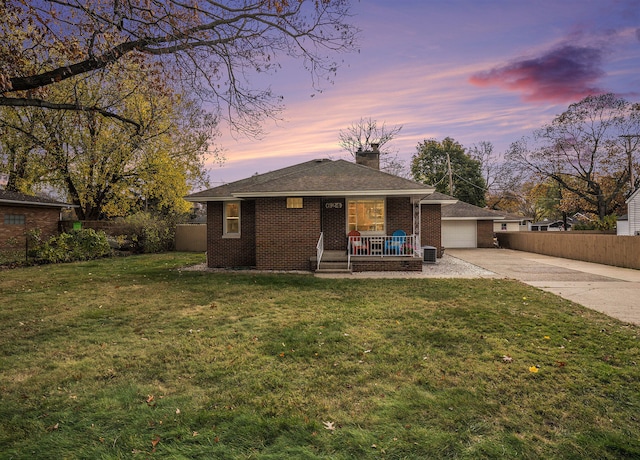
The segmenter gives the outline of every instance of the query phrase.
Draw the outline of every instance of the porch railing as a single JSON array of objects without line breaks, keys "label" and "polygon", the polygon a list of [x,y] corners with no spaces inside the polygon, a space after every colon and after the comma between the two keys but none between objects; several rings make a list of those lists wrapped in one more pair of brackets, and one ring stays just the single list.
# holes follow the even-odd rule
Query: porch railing
[{"label": "porch railing", "polygon": [[324,234],[325,233],[321,232],[319,238],[316,248],[317,250],[317,267],[320,267],[321,258],[322,258],[324,250]]},{"label": "porch railing", "polygon": [[417,244],[418,239],[416,235],[408,235],[404,236],[350,236],[348,243],[348,265],[351,266],[351,256],[357,256],[382,257],[416,257],[420,256],[420,249]]}]

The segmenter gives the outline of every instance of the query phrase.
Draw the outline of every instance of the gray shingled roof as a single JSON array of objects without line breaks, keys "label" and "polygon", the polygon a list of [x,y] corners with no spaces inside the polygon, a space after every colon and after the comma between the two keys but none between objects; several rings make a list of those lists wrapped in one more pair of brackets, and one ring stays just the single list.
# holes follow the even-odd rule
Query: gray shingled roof
[{"label": "gray shingled roof", "polygon": [[442,219],[465,219],[488,220],[502,220],[504,217],[490,210],[478,207],[464,202],[458,201],[456,204],[442,205],[441,214]]},{"label": "gray shingled roof", "polygon": [[51,207],[75,207],[74,205],[57,201],[52,199],[28,195],[22,193],[4,190],[0,189],[0,204],[12,204],[32,206]]},{"label": "gray shingled roof", "polygon": [[396,176],[365,166],[342,160],[331,160],[325,159],[310,161],[227,184],[190,195],[185,198],[190,201],[214,201],[234,198],[235,197],[244,198],[266,196],[282,196],[292,194],[307,196],[315,196],[343,194],[384,194],[426,196],[434,191],[433,187]]},{"label": "gray shingled roof", "polygon": [[505,221],[533,221],[533,219],[529,217],[513,214],[495,210],[491,211],[503,217]]},{"label": "gray shingled roof", "polygon": [[445,204],[454,204],[458,202],[458,198],[453,197],[439,192],[435,192],[430,195],[422,200],[425,203],[429,202]]}]

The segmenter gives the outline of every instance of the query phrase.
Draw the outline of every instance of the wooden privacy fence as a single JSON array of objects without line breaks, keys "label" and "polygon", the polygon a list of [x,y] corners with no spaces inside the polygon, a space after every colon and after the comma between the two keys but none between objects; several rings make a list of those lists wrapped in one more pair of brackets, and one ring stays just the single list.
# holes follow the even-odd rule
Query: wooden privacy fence
[{"label": "wooden privacy fence", "polygon": [[207,227],[206,224],[179,224],[176,226],[175,239],[175,247],[176,251],[197,252],[204,252],[207,250],[206,239],[206,231]]},{"label": "wooden privacy fence", "polygon": [[628,268],[640,269],[640,236],[621,236],[606,234],[581,233],[569,231],[567,232],[500,232],[496,234],[500,247],[565,258]]}]

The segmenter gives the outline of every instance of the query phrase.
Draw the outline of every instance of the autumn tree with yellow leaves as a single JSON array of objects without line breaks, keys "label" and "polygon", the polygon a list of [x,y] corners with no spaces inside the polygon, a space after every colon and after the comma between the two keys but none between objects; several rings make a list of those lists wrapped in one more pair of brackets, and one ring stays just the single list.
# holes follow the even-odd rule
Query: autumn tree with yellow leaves
[{"label": "autumn tree with yellow leaves", "polygon": [[0,165],[9,176],[9,186],[27,193],[42,185],[58,191],[76,206],[79,219],[88,220],[126,215],[148,207],[161,212],[185,212],[191,207],[182,197],[188,193],[191,186],[207,184],[203,161],[211,156],[219,159],[218,152],[210,143],[216,132],[216,119],[202,111],[197,104],[170,90],[158,77],[160,69],[123,59],[113,66],[117,72],[102,71],[68,80],[46,90],[49,100],[56,101],[74,97],[82,104],[89,106],[101,105],[116,111],[134,123],[124,123],[111,117],[105,117],[93,111],[45,111],[29,107],[0,107],[0,130],[9,135],[0,139]]}]

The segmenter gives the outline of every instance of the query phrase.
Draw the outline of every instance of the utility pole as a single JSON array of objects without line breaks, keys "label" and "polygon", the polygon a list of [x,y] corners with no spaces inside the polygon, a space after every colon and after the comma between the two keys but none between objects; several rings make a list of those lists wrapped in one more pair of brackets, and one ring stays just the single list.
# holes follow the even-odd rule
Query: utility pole
[{"label": "utility pole", "polygon": [[451,166],[450,155],[448,151],[447,154],[447,163],[448,167],[449,185],[449,195],[453,196],[453,185],[452,170]]}]

